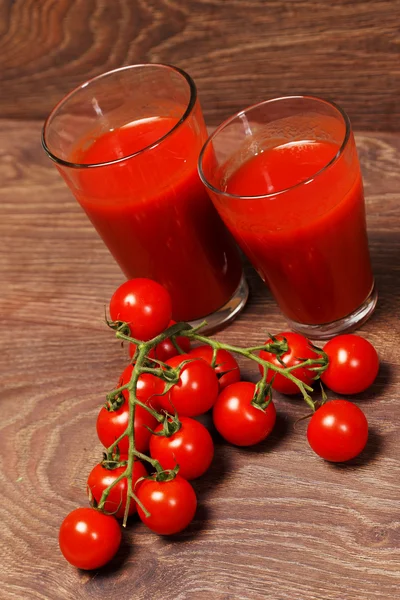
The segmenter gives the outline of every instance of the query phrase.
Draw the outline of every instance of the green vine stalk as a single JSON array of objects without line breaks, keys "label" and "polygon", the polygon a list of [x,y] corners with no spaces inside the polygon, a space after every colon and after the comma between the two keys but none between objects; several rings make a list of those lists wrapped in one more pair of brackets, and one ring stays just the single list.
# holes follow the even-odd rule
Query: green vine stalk
[{"label": "green vine stalk", "polygon": [[[314,389],[296,377],[295,373],[297,369],[305,367],[315,372],[316,380],[327,367],[328,362],[325,353],[317,347],[313,347],[316,353],[316,359],[309,358],[291,367],[285,367],[283,363],[279,366],[261,358],[258,354],[261,349],[274,354],[280,358],[288,349],[287,341],[271,337],[271,342],[263,345],[244,348],[215,340],[199,333],[205,322],[195,328],[184,322],[176,323],[154,338],[145,342],[135,339],[129,335],[129,327],[127,323],[117,321],[108,323],[119,340],[136,345],[136,351],[132,361],[133,367],[130,381],[108,393],[105,407],[109,410],[114,410],[120,406],[118,400],[124,391],[128,391],[129,413],[129,421],[126,429],[112,445],[106,449],[106,461],[117,466],[125,465],[125,469],[103,493],[97,507],[99,511],[104,511],[104,507],[111,489],[123,479],[127,478],[127,499],[123,525],[125,526],[128,517],[130,502],[134,501],[140,505],[145,514],[150,515],[137,497],[133,488],[132,479],[134,460],[139,459],[147,462],[153,467],[156,477],[163,481],[174,477],[177,471],[164,472],[158,461],[138,451],[135,446],[134,423],[136,405],[140,406],[152,414],[159,423],[165,422],[168,417],[139,400],[136,393],[139,377],[144,373],[149,373],[159,378],[165,382],[163,393],[167,393],[172,386],[179,381],[180,372],[186,361],[176,369],[149,357],[150,351],[167,338],[170,338],[178,352],[183,353],[176,341],[176,336],[186,337],[190,340],[209,345],[213,350],[212,366],[215,366],[217,352],[221,349],[244,357],[264,367],[262,377],[256,386],[256,394],[253,401],[258,408],[264,409],[271,400],[271,388],[266,379],[268,371],[279,374],[293,382],[298,388],[308,406],[314,411],[316,407],[310,395]],[[129,445],[127,460],[121,463],[114,459],[118,455],[118,446],[124,437],[128,437]]]}]

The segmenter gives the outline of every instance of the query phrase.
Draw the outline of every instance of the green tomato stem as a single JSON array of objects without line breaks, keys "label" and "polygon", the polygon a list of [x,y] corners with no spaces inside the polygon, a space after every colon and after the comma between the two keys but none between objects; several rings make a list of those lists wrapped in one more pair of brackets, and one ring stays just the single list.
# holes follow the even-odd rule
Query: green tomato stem
[{"label": "green tomato stem", "polygon": [[133,491],[131,494],[131,497],[136,503],[141,508],[145,515],[147,517],[151,516],[151,514],[145,507],[138,497]]},{"label": "green tomato stem", "polygon": [[106,395],[106,399],[109,401],[111,401],[120,393],[128,388],[129,384],[129,382],[125,384],[111,391],[111,392]]},{"label": "green tomato stem", "polygon": [[185,354],[185,353],[179,345],[176,339],[176,336],[171,336],[171,338],[170,339],[172,344],[179,354]]},{"label": "green tomato stem", "polygon": [[148,412],[160,423],[164,421],[164,416],[146,404],[137,399],[136,398],[135,404],[142,407],[144,409]]},{"label": "green tomato stem", "polygon": [[[266,368],[282,375],[294,383],[299,389],[302,394],[305,401],[309,404],[309,400],[310,398],[306,391],[312,392],[314,388],[302,382],[291,373],[292,368],[289,368],[278,366],[257,356],[246,348],[243,348],[215,341],[196,333],[194,334],[185,331],[181,334],[196,340],[209,345],[214,348],[222,348],[229,351],[243,356],[258,363],[264,367],[264,371]],[[295,367],[298,368],[303,366],[303,362]],[[307,363],[311,365],[315,363]]]},{"label": "green tomato stem", "polygon": [[108,496],[111,491],[120,481],[126,477],[127,477],[127,469],[117,477],[103,492],[97,507],[100,511],[104,511],[104,506]]},{"label": "green tomato stem", "polygon": [[[163,416],[158,413],[138,400],[136,393],[138,381],[144,367],[142,366],[149,352],[153,346],[151,340],[150,342],[140,343],[138,347],[139,351],[135,365],[133,366],[131,380],[122,389],[129,389],[129,422],[127,428],[111,446],[107,450],[108,456],[116,448],[123,438],[127,436],[129,440],[128,457],[126,468],[103,492],[98,506],[99,510],[103,509],[108,496],[113,487],[125,477],[127,480],[127,496],[123,524],[125,527],[128,518],[131,499],[136,497],[132,488],[132,477],[135,457],[149,461],[157,472],[161,472],[162,468],[158,461],[150,458],[135,449],[135,444],[134,427],[135,409],[137,404],[149,411],[158,420],[163,420]],[[149,515],[148,511],[141,505],[146,515]]]}]

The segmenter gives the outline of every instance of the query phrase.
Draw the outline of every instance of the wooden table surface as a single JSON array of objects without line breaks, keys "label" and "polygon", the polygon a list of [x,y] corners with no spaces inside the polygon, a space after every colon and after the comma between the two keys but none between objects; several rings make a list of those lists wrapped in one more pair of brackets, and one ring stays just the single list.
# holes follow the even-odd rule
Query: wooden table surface
[{"label": "wooden table surface", "polygon": [[[399,370],[400,262],[400,135],[363,133],[356,135],[364,174],[372,258],[379,291],[377,311],[360,332],[375,344],[383,361],[377,383],[357,399],[369,419],[371,434],[367,450],[351,464],[335,466],[318,459],[306,445],[304,421],[294,429],[294,421],[307,411],[301,401],[277,397],[278,425],[270,439],[255,449],[236,449],[216,439],[216,455],[211,470],[195,484],[200,506],[193,524],[175,539],[157,537],[135,520],[126,530],[121,551],[111,565],[100,572],[88,573],[75,570],[64,561],[56,543],[61,519],[73,508],[86,504],[85,483],[89,471],[102,453],[95,431],[96,416],[106,391],[113,387],[126,361],[126,354],[103,323],[103,311],[114,288],[122,281],[122,274],[39,146],[39,122],[3,120],[0,124],[0,270],[1,276],[0,501],[0,600],[162,600],[261,600],[388,600],[398,597],[400,558]],[[279,332],[286,324],[257,276],[248,268],[252,296],[243,314],[218,337],[225,341],[254,345],[265,340],[268,331]],[[256,370],[243,364],[244,377],[256,378]]]},{"label": "wooden table surface", "polygon": [[232,114],[253,103],[278,96],[308,93],[333,99],[346,110],[355,128],[382,131],[399,131],[400,112],[399,41],[400,0],[207,0],[0,0],[0,115],[4,118],[45,118],[56,103],[69,91],[89,78],[117,67],[143,62],[166,62],[187,70],[196,81],[207,123],[215,126]]}]

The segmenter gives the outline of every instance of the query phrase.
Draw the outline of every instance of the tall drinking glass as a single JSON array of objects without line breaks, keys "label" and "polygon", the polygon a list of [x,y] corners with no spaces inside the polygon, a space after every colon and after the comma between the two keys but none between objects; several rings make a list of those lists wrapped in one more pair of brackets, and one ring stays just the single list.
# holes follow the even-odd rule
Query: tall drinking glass
[{"label": "tall drinking glass", "polygon": [[221,217],[270,289],[292,328],[310,337],[324,339],[356,327],[371,315],[377,300],[368,247],[362,179],[355,144],[348,116],[337,106],[319,98],[299,96],[274,99],[252,106],[229,119],[216,130],[204,146],[199,159],[200,176]]},{"label": "tall drinking glass", "polygon": [[148,277],[164,285],[172,296],[174,319],[194,321],[206,318],[211,329],[234,317],[245,304],[248,292],[237,247],[212,204],[197,172],[197,159],[207,134],[194,82],[185,72],[167,65],[146,64],[126,67],[101,75],[85,83],[73,91],[56,106],[46,121],[43,131],[43,146],[121,268],[127,278]]}]

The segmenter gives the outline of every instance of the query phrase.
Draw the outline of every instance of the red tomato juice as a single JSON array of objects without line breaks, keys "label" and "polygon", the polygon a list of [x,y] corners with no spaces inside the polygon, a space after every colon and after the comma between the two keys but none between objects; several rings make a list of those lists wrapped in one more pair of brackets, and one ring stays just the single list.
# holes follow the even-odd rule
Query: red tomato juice
[{"label": "red tomato juice", "polygon": [[138,151],[140,153],[114,164],[79,169],[77,175],[61,172],[64,178],[75,176],[74,193],[105,243],[128,278],[149,277],[164,285],[171,293],[173,304],[173,316],[175,320],[190,320],[206,316],[224,305],[232,296],[240,281],[242,269],[238,250],[211,202],[197,174],[197,158],[206,134],[200,131],[194,118],[172,130],[179,119],[170,117],[144,119],[81,141],[75,148],[70,157],[71,162],[82,164],[93,164],[122,159]]},{"label": "red tomato juice", "polygon": [[340,147],[328,141],[309,141],[289,143],[263,151],[251,158],[230,175],[226,183],[226,192],[239,196],[256,196],[273,194],[265,198],[226,198],[217,205],[220,213],[236,239],[274,295],[284,314],[294,321],[307,324],[319,324],[328,323],[349,315],[365,301],[372,289],[373,281],[367,240],[362,181],[354,141],[350,139],[354,149],[345,156],[341,155],[328,167],[319,173],[337,154]]}]

